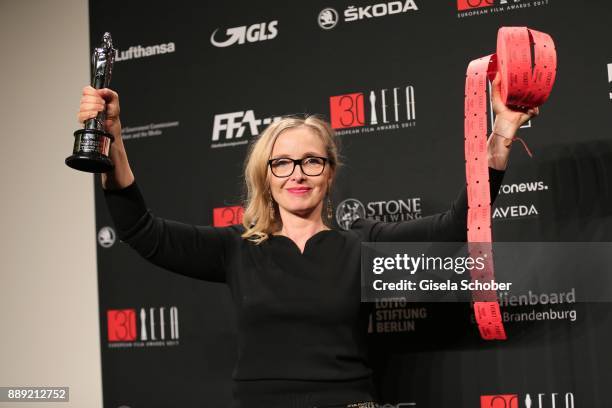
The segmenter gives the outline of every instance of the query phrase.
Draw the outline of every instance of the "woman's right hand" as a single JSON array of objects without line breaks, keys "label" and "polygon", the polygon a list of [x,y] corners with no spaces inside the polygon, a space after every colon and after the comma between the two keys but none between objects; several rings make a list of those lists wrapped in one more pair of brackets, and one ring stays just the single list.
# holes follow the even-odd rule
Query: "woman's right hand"
[{"label": "woman's right hand", "polygon": [[106,110],[105,130],[113,135],[115,139],[112,143],[110,148],[109,157],[115,168],[107,173],[101,173],[102,188],[106,189],[118,189],[125,188],[134,182],[134,176],[129,164],[121,136],[121,131],[119,97],[116,92],[108,88],[96,89],[90,86],[84,86],[77,117],[80,123],[84,123],[88,119],[95,118],[99,112]]},{"label": "woman's right hand", "polygon": [[104,124],[106,130],[110,133],[117,139],[121,139],[121,125],[119,117],[120,110],[118,93],[108,88],[96,89],[88,85],[83,88],[78,115],[78,121],[82,124],[87,120],[96,117],[99,112],[106,110],[106,120]]}]

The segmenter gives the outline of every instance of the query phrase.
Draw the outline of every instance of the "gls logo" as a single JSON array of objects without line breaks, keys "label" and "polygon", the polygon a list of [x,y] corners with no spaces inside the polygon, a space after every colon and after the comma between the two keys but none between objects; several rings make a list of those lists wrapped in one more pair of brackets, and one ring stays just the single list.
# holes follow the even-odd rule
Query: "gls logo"
[{"label": "gls logo", "polygon": [[210,38],[211,44],[217,47],[228,47],[236,43],[240,44],[244,44],[245,40],[251,43],[261,41],[274,39],[278,33],[277,27],[278,21],[274,20],[275,21],[254,24],[250,26],[244,26],[229,28],[226,31],[227,40],[221,41],[215,41],[215,35],[219,29],[217,29],[213,32]]}]

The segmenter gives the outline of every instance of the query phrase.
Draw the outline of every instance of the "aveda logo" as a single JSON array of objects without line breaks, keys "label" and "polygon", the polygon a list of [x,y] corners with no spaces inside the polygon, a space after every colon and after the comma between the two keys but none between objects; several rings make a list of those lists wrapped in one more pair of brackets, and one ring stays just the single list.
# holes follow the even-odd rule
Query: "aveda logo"
[{"label": "aveda logo", "polygon": [[216,29],[212,34],[210,38],[211,44],[217,47],[228,47],[237,43],[244,45],[245,41],[251,43],[261,41],[274,39],[278,33],[277,25],[279,21],[275,20],[274,21],[254,24],[249,26],[244,26],[229,28],[225,30],[225,39],[220,41],[215,40],[218,29]]},{"label": "aveda logo", "polygon": [[494,209],[492,219],[504,218],[514,218],[521,217],[536,216],[539,214],[535,206],[532,204],[528,206],[526,205],[516,205],[501,207],[497,207]]}]

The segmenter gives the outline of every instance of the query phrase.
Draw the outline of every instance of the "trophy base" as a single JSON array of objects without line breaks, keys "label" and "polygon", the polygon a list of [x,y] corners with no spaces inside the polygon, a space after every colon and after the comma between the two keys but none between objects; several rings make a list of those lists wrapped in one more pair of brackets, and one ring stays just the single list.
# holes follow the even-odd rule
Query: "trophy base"
[{"label": "trophy base", "polygon": [[72,168],[81,171],[93,173],[105,173],[110,171],[115,167],[109,158],[98,153],[81,153],[79,154],[74,154],[65,159],[65,164]]},{"label": "trophy base", "polygon": [[75,143],[72,155],[65,159],[65,164],[76,170],[93,173],[105,173],[111,171],[114,167],[109,157],[110,145],[114,139],[112,135],[106,132],[94,129],[81,129],[74,132]]}]

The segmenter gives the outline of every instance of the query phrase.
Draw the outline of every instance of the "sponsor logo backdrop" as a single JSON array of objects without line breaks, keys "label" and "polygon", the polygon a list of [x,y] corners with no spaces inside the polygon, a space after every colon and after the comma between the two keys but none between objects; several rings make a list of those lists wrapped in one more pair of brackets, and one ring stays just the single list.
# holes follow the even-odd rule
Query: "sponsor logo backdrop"
[{"label": "sponsor logo backdrop", "polygon": [[[224,225],[241,222],[241,170],[247,144],[270,123],[286,113],[322,113],[341,134],[347,165],[339,175],[333,199],[337,228],[344,228],[354,216],[404,222],[446,210],[464,182],[463,145],[463,107],[465,68],[470,60],[494,51],[499,26],[527,26],[553,35],[559,59],[558,78],[549,103],[542,108],[542,115],[520,131],[535,155],[532,160],[516,145],[493,215],[494,239],[501,241],[612,241],[612,130],[610,25],[611,5],[605,2],[498,0],[347,2],[338,0],[298,2],[282,8],[275,2],[130,2],[90,0],[91,47],[97,46],[104,31],[110,31],[120,52],[113,74],[112,87],[120,93],[125,142],[134,171],[148,204],[157,215],[195,224]],[[567,296],[567,302],[553,304],[504,302],[502,306],[510,340],[491,344],[480,340],[469,307],[458,304],[408,304],[388,301],[376,304],[370,318],[369,333],[376,382],[388,407],[605,407],[612,380],[608,367],[612,357],[611,305],[580,303]],[[116,239],[97,180],[96,203],[100,305],[104,407],[227,407],[231,394],[231,373],[236,356],[235,320],[227,288],[222,284],[196,281],[153,267]]]}]

